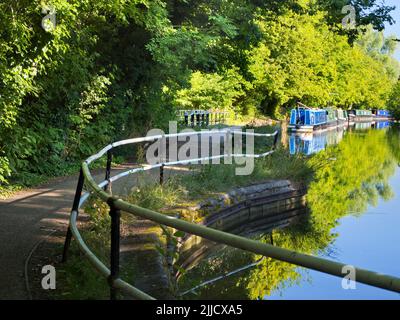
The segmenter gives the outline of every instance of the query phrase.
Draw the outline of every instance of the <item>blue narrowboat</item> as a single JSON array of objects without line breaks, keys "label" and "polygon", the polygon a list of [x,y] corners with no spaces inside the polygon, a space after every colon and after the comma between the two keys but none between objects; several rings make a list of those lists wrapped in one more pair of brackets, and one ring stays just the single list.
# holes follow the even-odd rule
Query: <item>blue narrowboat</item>
[{"label": "blue narrowboat", "polygon": [[291,110],[289,130],[290,129],[293,131],[303,132],[307,132],[312,131],[327,124],[327,114],[326,110],[320,109],[311,109],[302,107]]},{"label": "blue narrowboat", "polygon": [[375,120],[379,121],[390,120],[392,117],[390,111],[386,110],[382,110],[378,109],[376,110],[374,110],[373,113],[375,117]]},{"label": "blue narrowboat", "polygon": [[312,109],[300,103],[299,102],[299,107],[291,110],[290,119],[289,129],[294,132],[311,132],[317,130],[324,129],[330,127],[334,127],[338,126],[338,115],[336,110],[332,108],[322,109]]}]

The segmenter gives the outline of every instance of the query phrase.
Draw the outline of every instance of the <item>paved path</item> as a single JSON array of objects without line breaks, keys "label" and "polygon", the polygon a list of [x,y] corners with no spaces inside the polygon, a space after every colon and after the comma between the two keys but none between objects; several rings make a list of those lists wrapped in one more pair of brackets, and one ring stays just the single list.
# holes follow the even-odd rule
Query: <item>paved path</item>
[{"label": "paved path", "polygon": [[[42,240],[50,233],[55,230],[66,230],[68,223],[69,214],[72,204],[78,177],[74,175],[66,178],[55,179],[47,184],[27,191],[19,192],[9,199],[0,201],[0,299],[27,299],[28,295],[25,288],[24,269],[25,262],[28,256],[37,243]],[[113,193],[122,194],[135,184],[135,177],[129,177],[113,185]],[[152,170],[152,174],[148,175],[146,179],[158,180],[158,171]],[[105,174],[96,174],[95,179],[101,181]],[[114,169],[112,175],[119,171],[127,168],[122,166],[118,169]],[[230,129],[239,129],[239,127],[233,127]],[[166,170],[166,178],[169,176]]]},{"label": "paved path", "polygon": [[[77,181],[77,175],[54,180],[40,187],[26,191],[21,191],[9,199],[5,200],[0,200],[0,300],[19,299],[28,299],[28,295],[25,288],[24,269],[25,262],[29,254],[36,244],[43,239],[50,233],[55,230],[61,230],[66,231],[68,223],[69,213],[71,209]],[[135,177],[129,177],[125,180],[113,185],[113,189],[114,193],[120,194],[135,184]],[[159,172],[155,171],[149,177],[155,180]],[[98,181],[105,176],[102,174],[98,174],[94,176]],[[126,168],[113,169],[113,175]]]},{"label": "paved path", "polygon": [[6,200],[0,200],[0,299],[28,299],[25,287],[24,274],[24,265],[26,259],[34,245],[53,230],[58,229],[65,229],[76,185],[77,178],[75,176],[57,180],[38,188],[27,191],[20,192],[11,198]]}]

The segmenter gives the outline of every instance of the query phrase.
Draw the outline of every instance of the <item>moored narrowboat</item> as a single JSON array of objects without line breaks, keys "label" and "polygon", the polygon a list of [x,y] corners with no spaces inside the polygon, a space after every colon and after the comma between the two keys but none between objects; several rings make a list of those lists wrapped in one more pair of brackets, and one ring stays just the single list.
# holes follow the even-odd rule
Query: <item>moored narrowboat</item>
[{"label": "moored narrowboat", "polygon": [[341,109],[337,109],[336,111],[336,115],[338,123],[338,125],[343,125],[347,123],[348,121],[348,115],[346,110]]},{"label": "moored narrowboat", "polygon": [[327,127],[335,127],[338,125],[337,110],[331,107],[329,107],[325,109],[327,114]]},{"label": "moored narrowboat", "polygon": [[[321,109],[313,109],[306,106],[298,102],[298,107],[291,110],[290,119],[289,129],[294,132],[310,132],[325,129],[337,127],[339,123],[338,115],[338,111],[333,108]],[[344,114],[342,110],[341,115],[343,118]]]},{"label": "moored narrowboat", "polygon": [[369,122],[373,121],[374,117],[371,110],[350,110],[349,113],[349,117],[351,122]]},{"label": "moored narrowboat", "polygon": [[374,111],[373,109],[373,116],[374,116],[376,121],[384,121],[391,120],[392,118],[392,116],[390,112],[391,111],[379,109],[375,109]]},{"label": "moored narrowboat", "polygon": [[289,129],[292,131],[301,132],[311,132],[327,125],[327,114],[326,110],[320,109],[312,109],[304,107],[299,107],[291,110]]}]

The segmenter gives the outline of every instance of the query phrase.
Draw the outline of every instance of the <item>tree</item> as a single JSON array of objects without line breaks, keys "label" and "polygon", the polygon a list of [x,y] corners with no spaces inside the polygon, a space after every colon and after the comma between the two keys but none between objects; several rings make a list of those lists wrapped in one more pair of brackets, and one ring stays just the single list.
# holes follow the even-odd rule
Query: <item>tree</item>
[{"label": "tree", "polygon": [[388,102],[388,108],[395,119],[399,120],[400,118],[400,82],[397,82],[392,91],[389,97]]},{"label": "tree", "polygon": [[[385,23],[391,24],[396,23],[390,13],[395,10],[395,7],[386,5],[385,1],[371,0],[317,0],[316,2],[320,9],[328,12],[328,20],[331,25],[335,25],[340,23],[344,17],[342,10],[346,5],[350,5],[354,7],[356,14],[356,24],[359,26],[365,26],[372,25],[374,29],[381,31],[385,28]],[[350,32],[350,36],[356,34],[361,30],[355,30],[355,32]]]}]

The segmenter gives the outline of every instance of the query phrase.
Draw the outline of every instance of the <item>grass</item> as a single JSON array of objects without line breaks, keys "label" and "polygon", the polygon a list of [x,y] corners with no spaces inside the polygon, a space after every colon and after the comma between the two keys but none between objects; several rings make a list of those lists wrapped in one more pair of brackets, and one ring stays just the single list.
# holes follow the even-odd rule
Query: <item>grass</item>
[{"label": "grass", "polygon": [[[52,294],[51,298],[59,300],[96,300],[109,299],[109,287],[106,279],[96,272],[94,268],[86,257],[82,254],[77,246],[76,242],[73,241],[70,248],[68,261],[65,263],[57,265],[57,288]],[[106,248],[98,246],[96,237],[89,232],[83,230],[82,235],[88,245],[99,258],[103,261]]]},{"label": "grass", "polygon": [[[304,155],[300,154],[296,155],[289,155],[287,151],[283,147],[279,147],[272,155],[254,160],[254,169],[250,175],[238,175],[236,169],[243,165],[237,165],[233,159],[233,164],[224,164],[222,159],[221,164],[195,165],[191,166],[191,174],[184,174],[177,176],[173,176],[166,181],[163,186],[156,184],[151,185],[140,183],[126,199],[130,202],[143,207],[168,214],[176,214],[178,209],[183,208],[177,212],[185,212],[185,208],[192,207],[196,205],[203,200],[214,197],[227,192],[233,189],[269,180],[275,180],[286,179],[296,183],[307,184],[312,177],[312,170],[308,167]],[[272,138],[255,138],[255,142],[254,149],[255,153],[262,153],[268,150],[272,147]],[[244,129],[253,129],[258,133],[271,133],[278,129],[276,126],[264,126],[256,128],[249,128],[245,127]],[[202,219],[198,215],[195,219]]]},{"label": "grass", "polygon": [[[127,198],[128,201],[143,207],[168,214],[177,214],[176,207],[186,208],[197,204],[203,200],[229,191],[236,188],[268,180],[283,179],[288,179],[294,182],[307,183],[313,174],[302,155],[290,156],[287,151],[279,147],[274,154],[265,158],[255,159],[253,172],[246,176],[235,175],[236,164],[202,165],[192,166],[192,173],[179,175],[170,177],[162,186],[155,184],[150,185],[143,182],[145,179],[138,178],[139,184]],[[60,287],[64,291],[56,293],[55,299],[109,299],[109,290],[106,279],[97,274],[73,242],[69,262],[57,268],[60,274]],[[107,265],[109,264],[110,230],[110,221],[107,204],[91,200],[86,207],[86,212],[89,216],[90,220],[82,235],[88,245],[99,258]],[[124,279],[129,279],[131,283],[139,269],[140,262],[134,261],[128,266],[121,266],[121,272]],[[256,140],[255,152],[262,152],[271,147],[271,143]],[[275,127],[257,128],[256,132],[273,132]],[[133,223],[131,215],[121,222],[127,224]],[[201,213],[196,217],[191,216],[192,220],[197,221],[202,218]],[[159,233],[160,243],[164,241],[163,234]],[[191,217],[183,215],[183,219]]]},{"label": "grass", "polygon": [[[57,266],[58,278],[58,289],[53,293],[55,299],[78,300],[105,299],[109,299],[109,289],[106,278],[97,273],[86,257],[82,254],[77,245],[76,241],[72,241],[67,262]],[[80,232],[87,245],[100,260],[108,266],[109,262],[110,234],[110,218],[108,214],[107,205],[97,200],[90,199],[85,209],[85,213],[89,215],[90,219],[84,226]]]},{"label": "grass", "polygon": [[142,207],[166,213],[176,213],[176,208],[185,208],[194,206],[203,200],[225,193],[233,189],[269,180],[274,180],[287,179],[296,183],[307,183],[312,175],[312,171],[306,164],[304,156],[300,155],[292,156],[288,155],[285,150],[278,148],[274,154],[268,157],[259,159],[255,159],[253,172],[249,175],[245,175],[241,176],[236,174],[237,165],[233,164],[205,165],[192,166],[193,173],[172,177],[161,186],[158,184],[146,185],[142,185],[134,189],[132,193],[127,197],[128,201]]},{"label": "grass", "polygon": [[[98,273],[77,246],[77,242],[73,240],[70,247],[68,259],[66,263],[60,263],[56,265],[57,271],[57,288],[52,294],[50,298],[60,300],[100,300],[109,299],[110,291],[108,284],[107,279]],[[89,199],[84,212],[89,216],[89,220],[84,225],[79,227],[83,239],[92,252],[109,268],[110,264],[110,223],[109,208],[107,204],[96,199]],[[143,270],[147,270],[140,258],[144,255],[135,255],[121,260],[120,267],[120,278],[130,283],[138,278]],[[131,215],[121,213],[121,237],[127,236],[126,227],[130,224],[136,223]],[[151,234],[157,234],[160,244],[164,241],[161,229],[155,226],[141,233],[142,240]],[[141,250],[152,251],[153,256],[156,251],[156,244],[152,240],[142,244]],[[60,245],[58,252],[63,251]],[[120,294],[118,298],[124,298]]]}]

